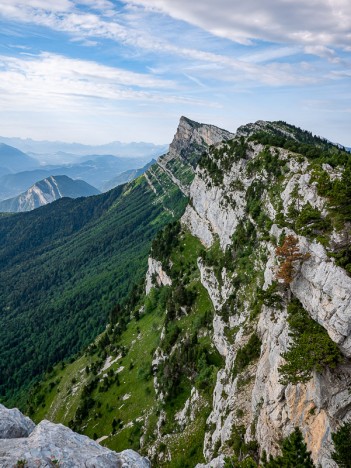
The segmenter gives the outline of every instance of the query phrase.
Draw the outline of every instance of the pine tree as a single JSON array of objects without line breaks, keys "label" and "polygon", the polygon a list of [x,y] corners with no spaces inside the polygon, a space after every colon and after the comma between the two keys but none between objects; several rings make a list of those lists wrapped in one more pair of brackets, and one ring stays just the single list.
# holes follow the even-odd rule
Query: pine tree
[{"label": "pine tree", "polygon": [[296,428],[288,437],[283,440],[281,448],[282,450],[282,454],[274,458],[270,458],[268,462],[264,460],[262,462],[262,468],[314,468],[315,466],[311,457],[311,453],[307,449],[306,443],[304,441],[303,436],[299,428]]},{"label": "pine tree", "polygon": [[340,427],[336,433],[332,434],[332,438],[334,445],[335,450],[332,454],[332,459],[337,463],[340,468],[351,468],[351,422],[346,422]]}]

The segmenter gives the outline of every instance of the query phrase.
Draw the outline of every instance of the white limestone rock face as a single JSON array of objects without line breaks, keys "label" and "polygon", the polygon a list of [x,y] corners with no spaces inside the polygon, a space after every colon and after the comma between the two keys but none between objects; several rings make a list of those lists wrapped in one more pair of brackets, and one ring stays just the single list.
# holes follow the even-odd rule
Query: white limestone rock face
[{"label": "white limestone rock face", "polygon": [[[261,449],[273,454],[277,452],[279,439],[290,434],[295,426],[299,426],[316,463],[320,463],[322,467],[337,467],[330,457],[332,450],[331,432],[336,430],[341,421],[351,419],[351,395],[349,391],[351,383],[351,370],[348,364],[341,365],[335,370],[326,370],[321,374],[314,374],[312,379],[305,385],[280,385],[278,368],[284,363],[282,356],[287,350],[290,342],[285,308],[280,311],[263,307],[259,321],[258,330],[262,340],[262,352],[257,371],[252,397],[252,415],[259,408],[256,427],[256,437]],[[290,286],[293,293],[301,302],[308,313],[327,330],[331,338],[338,343],[345,354],[350,356],[348,342],[350,335],[350,316],[351,280],[343,269],[336,266],[320,244],[308,242],[306,238],[299,236],[300,251],[311,254],[309,259],[303,262],[294,280]],[[264,290],[270,285],[275,277],[275,249],[271,244],[268,249],[270,253],[266,266]],[[271,234],[278,238],[282,231],[273,224]],[[286,233],[296,235],[293,231],[287,229]]]},{"label": "white limestone rock face", "polygon": [[221,275],[221,285],[219,282],[212,268],[205,266],[201,258],[198,258],[197,264],[200,272],[201,282],[208,292],[214,307],[216,311],[220,310],[232,292],[233,288],[231,284],[231,281],[227,274],[226,268],[223,268]]},{"label": "white limestone rock face", "polygon": [[18,460],[26,460],[26,468],[49,467],[53,466],[52,459],[57,460],[61,468],[75,468],[79,467],[94,468],[149,468],[150,464],[148,460],[142,457],[132,450],[125,450],[119,454],[101,446],[96,442],[87,437],[75,433],[68,428],[60,424],[55,424],[44,420],[32,431],[29,437],[13,439],[2,439],[0,442],[0,466],[4,468],[12,468],[17,465]]},{"label": "white limestone rock face", "polygon": [[183,429],[190,423],[194,421],[196,416],[197,411],[201,406],[202,401],[200,395],[198,391],[195,387],[192,387],[191,393],[184,406],[182,410],[175,414],[175,419],[179,426]]},{"label": "white limestone rock face", "polygon": [[[247,376],[252,383],[247,384],[244,390],[237,387],[237,378],[233,376],[233,368],[237,350],[246,344],[248,338],[241,327],[246,319],[246,314],[236,314],[230,318],[229,323],[225,322],[219,314],[221,309],[233,290],[230,278],[223,268],[221,282],[217,279],[212,269],[204,265],[201,259],[197,259],[201,277],[201,282],[208,292],[215,310],[213,322],[213,343],[225,360],[225,367],[218,372],[212,400],[212,410],[207,420],[207,425],[210,429],[206,432],[204,442],[204,455],[206,460],[212,460],[216,445],[222,446],[231,438],[233,426],[237,423],[236,413],[239,408],[246,414],[250,414],[250,400],[247,396],[248,389],[252,388],[253,382],[252,377],[255,371],[255,366],[249,366]],[[229,343],[225,332],[228,329],[239,328],[233,344]],[[211,461],[206,467],[223,467],[224,456]]]},{"label": "white limestone rock face", "polygon": [[283,202],[284,215],[288,213],[289,206],[293,203],[296,204],[296,200],[293,200],[293,194],[296,190],[297,200],[298,206],[301,208],[304,204],[310,203],[312,207],[317,209],[323,213],[326,204],[324,199],[318,195],[317,190],[317,183],[315,182],[311,183],[311,175],[307,173],[303,174],[294,174],[289,180],[284,190],[281,194],[281,198]]},{"label": "white limestone rock face", "polygon": [[[8,409],[4,406],[0,404],[0,439],[8,439],[24,437],[28,437],[35,428],[35,424],[29,418],[24,416],[17,408],[12,409]],[[0,442],[0,448],[1,446],[1,440]]]},{"label": "white limestone rock face", "polygon": [[[351,367],[346,363],[331,371],[326,369],[322,374],[315,374],[307,384],[287,385],[280,384],[279,368],[284,362],[283,356],[290,344],[286,305],[287,295],[282,294],[282,309],[264,306],[258,319],[250,320],[249,302],[245,303],[245,284],[241,290],[244,304],[229,317],[227,323],[221,315],[223,305],[233,292],[232,279],[224,269],[220,279],[201,259],[197,259],[201,282],[207,291],[214,307],[212,343],[225,360],[225,366],[218,372],[212,399],[212,409],[207,421],[203,450],[207,463],[196,468],[223,468],[224,454],[233,452],[230,443],[233,427],[241,425],[247,428],[245,441],[257,440],[261,452],[265,450],[272,455],[278,454],[281,439],[289,435],[296,426],[300,427],[316,464],[321,464],[322,468],[336,468],[331,458],[332,446],[331,435],[343,421],[351,420]],[[280,192],[270,191],[271,177],[264,171],[250,175],[246,167],[249,160],[258,156],[263,147],[251,142],[244,160],[234,162],[230,168],[221,169],[223,181],[216,185],[205,168],[197,168],[189,190],[190,202],[181,220],[182,224],[208,248],[218,241],[223,252],[228,246],[239,223],[247,218],[255,225],[246,209],[246,191],[255,179],[261,181],[265,189],[262,194],[263,210],[272,222],[281,210],[285,215],[292,204],[299,210],[307,203],[325,214],[327,209],[326,200],[320,197],[309,172],[308,162],[303,157],[296,157],[285,150],[278,150],[280,159],[284,161],[285,181]],[[323,326],[345,355],[351,357],[351,278],[328,257],[322,245],[312,242],[288,229],[284,231],[299,238],[301,252],[311,255],[300,266],[291,287],[292,294],[299,299],[310,316]],[[265,269],[263,290],[268,288],[276,278],[277,264],[274,244],[261,236],[258,229],[256,248],[269,255],[267,259],[258,261],[253,267],[257,272]],[[245,345],[253,332],[257,333],[262,342],[260,357],[245,368],[239,376],[233,373],[237,351]],[[192,396],[177,416],[179,424],[185,431],[191,418],[187,420],[192,402]],[[246,135],[266,127],[267,123],[257,122],[238,129],[238,135]],[[190,140],[199,136],[185,119],[178,130]],[[333,233],[332,240],[334,244],[346,246],[350,240],[346,229],[344,233]],[[175,138],[174,145],[166,159],[182,153],[181,138]],[[274,224],[269,234],[278,239],[283,231]],[[333,179],[340,176],[329,167],[323,167]]]},{"label": "white limestone rock face", "polygon": [[[157,162],[160,168],[167,173],[172,180],[186,196],[189,196],[189,186],[194,174],[194,170],[192,166],[189,162],[188,157],[193,158],[193,154],[200,156],[202,152],[212,145],[217,145],[223,141],[232,139],[236,135],[212,125],[200,124],[185,117],[181,117],[176,133],[167,153],[159,158]],[[178,169],[177,176],[172,169],[172,163],[176,162]]]},{"label": "white limestone rock face", "polygon": [[[234,138],[235,135],[227,131],[212,125],[196,123],[187,118],[182,116],[179,123],[176,133],[169,149],[168,158],[170,158],[182,156],[183,151],[188,150],[191,144],[211,146],[220,143],[224,140],[228,140]],[[167,159],[164,155],[161,159]]]},{"label": "white limestone rock face", "polygon": [[[237,190],[232,190],[228,189],[231,183],[237,180],[243,169],[243,165],[240,163],[233,166],[230,172],[224,176],[224,184],[220,187],[212,184],[205,171],[197,169],[195,177],[190,187],[190,194],[191,204],[187,209],[181,220],[183,224],[187,226],[191,233],[200,239],[205,246],[209,247],[213,244],[215,236],[218,236],[222,250],[231,243],[231,238],[238,224],[245,214],[245,202],[244,192]],[[227,201],[230,196],[230,203]]]},{"label": "white limestone rock face", "polygon": [[[285,229],[286,234],[291,234],[298,238],[301,253],[309,253],[309,258],[301,264],[296,276],[290,286],[292,293],[297,297],[314,320],[323,326],[327,331],[332,340],[338,344],[345,355],[351,358],[351,279],[344,269],[335,265],[334,260],[329,258],[323,246],[316,242],[309,242],[304,236],[298,236],[293,231]],[[265,287],[269,287],[275,276],[275,250],[271,246],[265,273]],[[271,234],[278,239],[282,231],[274,224],[271,229]]]},{"label": "white limestone rock face", "polygon": [[[351,382],[351,369],[345,364],[332,371],[326,371],[322,374],[314,374],[312,379],[306,384],[291,385],[285,386],[279,382],[279,368],[284,362],[282,355],[288,348],[289,342],[288,329],[286,325],[286,310],[276,311],[267,307],[263,307],[258,326],[258,331],[262,340],[261,356],[257,368],[254,387],[250,398],[252,406],[251,412],[252,418],[251,423],[255,423],[256,429],[254,435],[260,446],[260,451],[265,450],[269,453],[274,454],[278,453],[279,442],[281,438],[288,436],[297,425],[302,430],[305,440],[315,462],[325,468],[337,467],[330,457],[332,450],[331,432],[335,431],[339,422],[351,418],[351,396],[348,390]],[[253,436],[247,432],[248,440]]]},{"label": "white limestone rock face", "polygon": [[308,243],[306,239],[301,238],[301,245],[305,245],[305,249],[310,253],[310,259],[302,264],[301,269],[299,273],[291,285],[291,289],[294,294],[301,302],[306,310],[310,313],[311,317],[319,323],[327,330],[330,337],[338,344],[345,355],[351,357],[351,279],[342,268],[336,266],[332,260],[328,258],[324,249],[320,244],[314,243]]},{"label": "white limestone rock face", "polygon": [[186,225],[190,232],[201,241],[204,246],[208,248],[213,244],[214,238],[211,227],[207,220],[205,220],[199,216],[199,215],[191,205],[188,205],[182,217],[181,222]]},{"label": "white limestone rock face", "polygon": [[146,276],[146,283],[145,290],[148,295],[150,291],[155,285],[160,286],[169,286],[173,283],[171,279],[163,269],[161,262],[150,257],[148,259],[148,270]]}]

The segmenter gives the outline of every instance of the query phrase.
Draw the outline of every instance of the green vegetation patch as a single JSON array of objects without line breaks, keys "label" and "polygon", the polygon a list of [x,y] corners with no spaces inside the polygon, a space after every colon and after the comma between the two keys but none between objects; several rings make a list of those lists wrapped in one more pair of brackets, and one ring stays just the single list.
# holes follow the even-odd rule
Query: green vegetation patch
[{"label": "green vegetation patch", "polygon": [[282,384],[286,385],[290,383],[294,384],[307,382],[311,377],[313,371],[322,372],[325,367],[334,368],[343,361],[342,355],[336,343],[333,342],[325,329],[311,318],[297,299],[293,299],[288,306],[288,322],[292,339],[292,343],[287,352],[283,354],[286,364],[282,365],[279,369]]},{"label": "green vegetation patch", "polygon": [[332,458],[337,464],[341,468],[351,468],[351,422],[344,422],[336,432],[332,434],[332,440],[334,444],[334,451],[332,454]]},{"label": "green vegetation patch", "polygon": [[[346,164],[350,158],[350,154],[343,148],[329,142],[328,140],[312,135],[312,133],[291,125],[289,125],[284,122],[272,122],[281,127],[281,131],[274,126],[267,125],[267,129],[255,133],[247,140],[267,145],[283,148],[292,152],[300,154],[306,157],[310,160],[320,163],[328,163],[333,167]],[[286,134],[286,131],[291,134]]]}]

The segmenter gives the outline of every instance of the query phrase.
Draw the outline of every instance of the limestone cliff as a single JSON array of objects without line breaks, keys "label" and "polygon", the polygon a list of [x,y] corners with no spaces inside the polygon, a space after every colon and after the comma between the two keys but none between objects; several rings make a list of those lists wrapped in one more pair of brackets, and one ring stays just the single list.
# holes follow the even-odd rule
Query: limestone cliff
[{"label": "limestone cliff", "polygon": [[[198,256],[197,263],[201,284],[207,291],[213,305],[214,313],[210,334],[212,342],[224,360],[224,365],[217,375],[203,443],[203,452],[209,466],[223,466],[225,456],[232,454],[233,429],[245,426],[245,442],[256,441],[259,453],[278,454],[280,440],[290,434],[295,426],[300,428],[315,462],[321,464],[323,468],[337,466],[331,459],[332,443],[330,434],[351,417],[351,367],[347,358],[351,355],[351,277],[333,258],[333,238],[345,238],[348,226],[340,227],[338,232],[313,226],[315,219],[305,217],[305,226],[298,222],[308,210],[318,215],[321,226],[330,222],[331,205],[327,197],[320,196],[315,174],[320,170],[331,180],[340,179],[342,168],[325,164],[318,166],[301,154],[273,145],[267,147],[253,137],[258,132],[277,133],[295,142],[299,140],[292,127],[260,121],[240,128],[232,141],[219,143],[212,138],[212,146],[195,170],[195,176],[189,190],[190,201],[181,220],[184,231],[189,231],[209,251],[216,249],[217,257],[226,256],[235,266],[231,272],[219,261],[220,268]],[[324,367],[322,371],[314,371],[307,383],[282,384],[279,368],[284,364],[284,355],[292,344],[287,319],[287,306],[292,297],[297,298],[313,320],[319,323],[341,350],[345,360],[333,368]],[[291,234],[298,240],[299,248],[306,256],[296,269],[293,281],[287,287],[276,283],[277,266],[276,247],[284,236]],[[238,371],[236,365],[238,351],[244,348],[253,333],[259,337],[260,347],[258,357]],[[188,411],[189,405],[202,405],[194,387],[181,414],[179,427],[186,427],[185,413],[189,413],[187,424],[195,418]],[[276,300],[280,305],[259,300],[272,285],[277,287]],[[244,257],[245,265],[236,262],[239,249],[244,250],[247,243],[251,253]],[[168,158],[182,151],[181,146],[173,143]],[[184,119],[186,141],[192,140],[194,133],[189,134],[187,121]],[[234,246],[240,231],[245,235],[240,240],[244,245]],[[244,229],[249,223],[251,233]],[[163,271],[159,260],[158,270]],[[166,284],[159,278],[158,284]]]}]

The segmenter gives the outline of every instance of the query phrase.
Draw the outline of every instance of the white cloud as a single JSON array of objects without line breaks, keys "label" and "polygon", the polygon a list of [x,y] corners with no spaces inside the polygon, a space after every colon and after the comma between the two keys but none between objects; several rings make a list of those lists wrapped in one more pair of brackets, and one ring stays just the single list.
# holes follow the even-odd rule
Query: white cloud
[{"label": "white cloud", "polygon": [[301,47],[293,46],[295,47],[271,47],[258,51],[249,53],[244,55],[240,57],[240,60],[247,62],[254,63],[261,63],[270,61],[295,55],[301,52]]},{"label": "white cloud", "polygon": [[[0,97],[3,111],[0,124],[1,128],[17,128],[17,122],[24,122],[22,132],[32,130],[36,118],[42,123],[56,115],[51,127],[71,132],[70,122],[86,122],[89,134],[98,126],[103,133],[114,118],[124,125],[124,116],[128,115],[128,126],[133,129],[133,119],[139,121],[139,131],[152,131],[151,122],[144,123],[146,113],[152,114],[157,126],[164,125],[164,116],[173,113],[168,132],[173,133],[178,114],[194,113],[193,118],[232,128],[233,108],[238,116],[238,125],[248,119],[267,118],[267,111],[276,104],[275,118],[289,119],[292,107],[299,116],[298,102],[301,94],[327,93],[332,94],[349,80],[350,67],[345,58],[351,42],[349,0],[244,0],[210,0],[128,0],[118,3],[112,0],[1,0],[0,14],[6,35],[6,21],[11,20],[7,34],[18,34],[23,30],[19,47],[30,45],[36,50],[36,46],[26,34],[44,34],[55,41],[57,36],[40,27],[59,31],[63,54],[70,48],[76,53],[83,49],[72,45],[72,40],[88,47],[95,47],[94,58],[101,49],[100,62],[118,63],[120,56],[127,67],[134,67],[140,61],[140,69],[149,70],[144,73],[135,73],[85,60],[72,59],[59,55],[44,53],[38,56],[0,57]],[[31,26],[23,29],[21,22]],[[84,49],[84,58],[89,51]]]},{"label": "white cloud", "polygon": [[44,108],[66,105],[75,106],[86,106],[91,105],[90,99],[105,100],[127,100],[169,102],[191,102],[195,104],[199,102],[174,94],[177,85],[172,81],[145,74],[141,74],[106,66],[88,61],[71,59],[58,55],[43,53],[39,56],[28,55],[20,58],[0,56],[0,93],[1,99],[17,108],[34,105]]},{"label": "white cloud", "polygon": [[70,11],[74,8],[74,3],[70,0],[53,0],[49,2],[46,0],[2,0],[0,6],[0,13],[1,13],[7,16],[11,16],[15,19],[25,18],[28,11],[33,10],[40,10],[49,12],[54,13],[61,13],[65,12]]},{"label": "white cloud", "polygon": [[[40,0],[31,0],[24,6],[22,0],[12,0],[13,14],[18,20],[30,22],[72,34],[74,39],[84,40],[87,45],[95,44],[87,38],[107,38],[148,51],[154,52],[163,55],[169,54],[180,57],[189,61],[214,65],[222,70],[226,70],[225,81],[229,78],[234,82],[247,80],[275,86],[280,85],[292,84],[296,85],[316,80],[309,77],[299,76],[294,69],[285,67],[276,67],[272,65],[258,65],[245,60],[238,60],[230,56],[205,51],[194,48],[181,46],[152,36],[146,31],[135,29],[117,18],[112,21],[107,20],[96,14],[83,12],[76,9],[72,2],[67,1],[58,2],[54,10],[50,11],[52,4],[45,4]],[[101,7],[110,7],[109,3],[102,0]],[[5,14],[4,7],[3,3],[0,7],[0,13]],[[275,51],[273,56],[282,55]],[[91,0],[83,0],[88,4]],[[290,53],[285,49],[284,54]],[[265,60],[262,54],[261,61]],[[62,11],[58,10],[60,5]],[[32,5],[37,5],[36,9]],[[217,75],[217,79],[222,77]]]},{"label": "white cloud", "polygon": [[334,63],[338,63],[341,61],[340,60],[336,55],[335,51],[325,46],[321,45],[313,45],[311,46],[306,46],[304,49],[305,53],[314,55],[318,56],[322,58],[326,58],[329,62]]},{"label": "white cloud", "polygon": [[283,43],[298,43],[304,45],[319,45],[348,47],[351,37],[351,9],[349,0],[247,0],[243,1],[235,0],[217,0],[215,4],[210,0],[192,1],[182,0],[126,0],[132,5],[142,5],[147,9],[151,9],[162,12],[200,27],[218,36],[227,38],[247,45],[254,39]]}]

